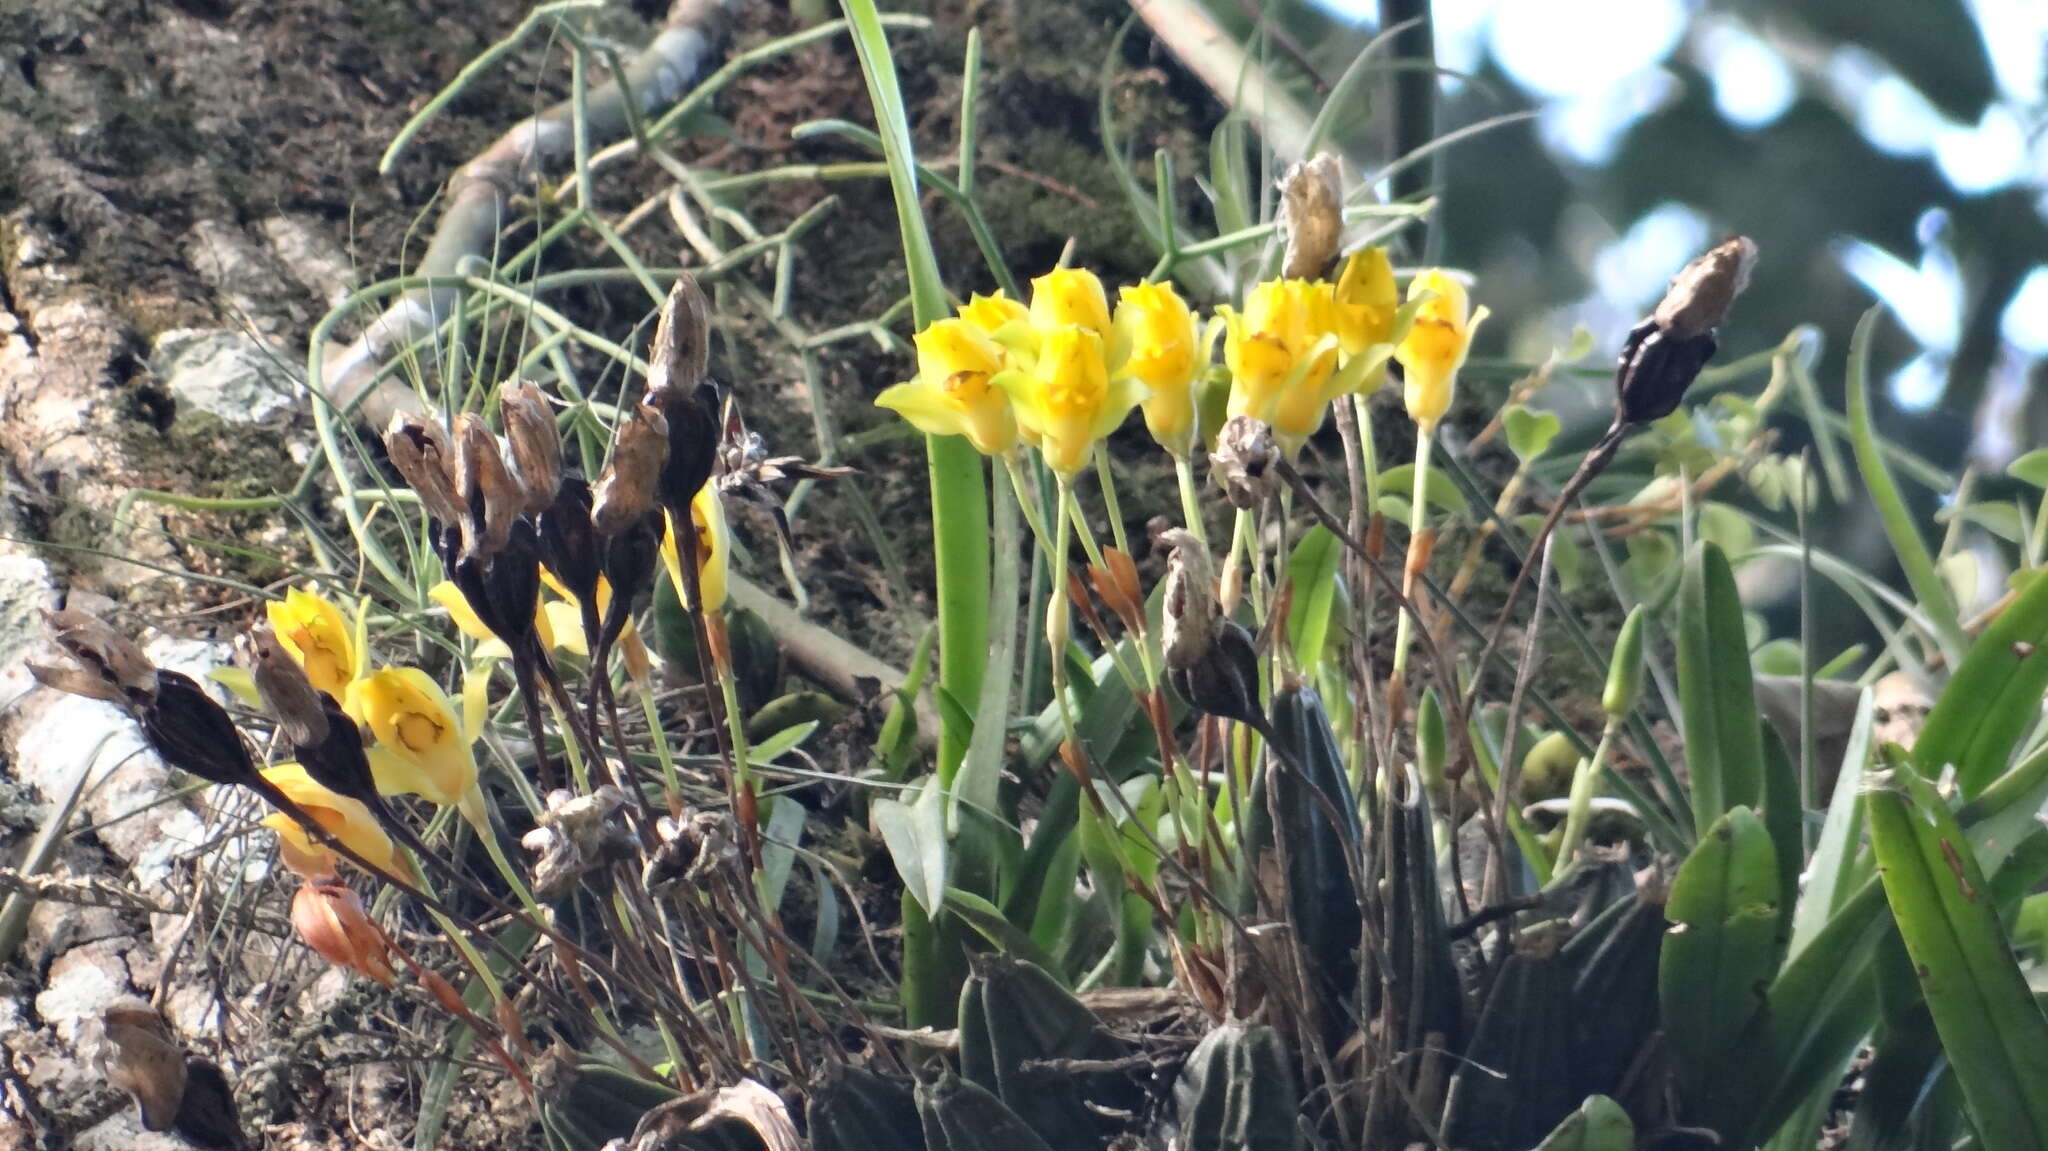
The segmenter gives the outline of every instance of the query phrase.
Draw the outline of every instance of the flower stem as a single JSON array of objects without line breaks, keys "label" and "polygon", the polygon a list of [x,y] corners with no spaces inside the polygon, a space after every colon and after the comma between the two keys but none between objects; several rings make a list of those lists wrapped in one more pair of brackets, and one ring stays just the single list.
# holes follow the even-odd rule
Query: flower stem
[{"label": "flower stem", "polygon": [[[1434,429],[1432,425],[1419,425],[1414,468],[1410,513],[1410,534],[1402,584],[1403,600],[1412,600],[1416,583],[1422,567],[1426,565],[1428,544],[1424,541],[1427,522],[1426,491]],[[1398,620],[1392,681],[1397,686],[1403,682],[1412,636],[1412,614],[1403,610]]]},{"label": "flower stem", "polygon": [[1188,456],[1175,455],[1174,460],[1185,527],[1207,548],[1208,542],[1205,525],[1199,501],[1192,461]]}]

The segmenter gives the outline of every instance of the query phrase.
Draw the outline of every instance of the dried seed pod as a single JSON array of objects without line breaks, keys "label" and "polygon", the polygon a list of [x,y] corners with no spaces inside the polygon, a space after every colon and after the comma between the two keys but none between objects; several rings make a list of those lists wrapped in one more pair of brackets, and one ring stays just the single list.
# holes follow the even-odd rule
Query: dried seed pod
[{"label": "dried seed pod", "polygon": [[1687,264],[1673,279],[1651,318],[1668,334],[1687,339],[1713,330],[1724,320],[1736,296],[1746,289],[1758,255],[1757,245],[1746,236],[1732,236]]},{"label": "dried seed pod", "polygon": [[673,514],[686,514],[687,507],[716,471],[722,440],[721,403],[716,386],[705,380],[686,393],[674,389],[650,390],[643,405],[658,409],[666,420],[668,453],[657,488],[662,503]]},{"label": "dried seed pod", "polygon": [[669,426],[660,409],[645,403],[635,406],[619,426],[608,463],[595,488],[592,515],[593,524],[602,538],[619,534],[656,507],[657,488],[669,456]]},{"label": "dried seed pod", "polygon": [[1266,722],[1258,704],[1257,654],[1251,636],[1242,626],[1224,616],[1214,594],[1209,555],[1198,539],[1183,529],[1175,529],[1167,534],[1175,549],[1169,563],[1163,607],[1164,621],[1162,642],[1170,685],[1192,706],[1201,711],[1244,722],[1262,731]]},{"label": "dried seed pod", "polygon": [[137,715],[146,738],[166,764],[218,784],[251,785],[258,778],[256,769],[239,731],[223,707],[189,677],[174,671],[160,669],[157,673],[157,690],[151,704]]},{"label": "dried seed pod", "polygon": [[1319,279],[1331,263],[1340,245],[1342,229],[1342,165],[1336,156],[1324,153],[1292,165],[1281,179],[1279,221],[1288,239],[1282,275],[1290,279]]},{"label": "dried seed pod", "polygon": [[386,809],[376,787],[361,729],[331,696],[317,692],[325,725],[319,740],[295,745],[294,752],[300,764],[314,781],[336,793],[362,802],[382,820]]},{"label": "dried seed pod", "polygon": [[453,454],[445,434],[439,426],[416,415],[402,413],[394,417],[384,436],[388,457],[434,519],[446,525],[459,524],[463,518],[462,506],[453,483]]},{"label": "dried seed pod", "polygon": [[469,554],[488,557],[504,549],[513,521],[523,513],[525,497],[506,464],[497,438],[475,413],[463,413],[455,424],[458,452],[454,486],[467,513],[464,547]]},{"label": "dried seed pod", "polygon": [[1212,475],[1223,488],[1230,503],[1241,510],[1258,506],[1277,489],[1279,478],[1275,466],[1282,456],[1269,426],[1253,417],[1237,416],[1226,422],[1219,433],[1216,447],[1210,457]]},{"label": "dried seed pod", "polygon": [[278,721],[280,732],[293,747],[319,744],[327,738],[328,717],[322,703],[322,693],[315,689],[302,668],[284,649],[272,628],[265,624],[257,624],[236,639],[236,651],[240,660],[250,672],[266,707]]},{"label": "dried seed pod", "polygon": [[1215,600],[1213,564],[1207,550],[1198,537],[1184,528],[1170,528],[1160,533],[1159,542],[1169,548],[1162,609],[1163,621],[1162,647],[1168,667],[1186,667],[1199,660],[1210,645],[1215,621],[1221,617]]},{"label": "dried seed pod", "polygon": [[537,818],[537,826],[521,839],[521,847],[537,856],[532,869],[534,894],[540,899],[552,900],[568,893],[583,876],[633,855],[634,840],[616,816],[625,806],[626,796],[614,786],[605,785],[582,797],[559,789],[546,796],[547,809]]},{"label": "dried seed pod", "polygon": [[93,616],[76,611],[45,612],[45,620],[58,647],[80,666],[69,667],[29,664],[30,672],[41,684],[69,693],[138,707],[155,695],[157,670],[136,644]]},{"label": "dried seed pod", "polygon": [[592,519],[592,492],[580,473],[572,469],[565,474],[554,500],[535,520],[536,540],[542,562],[579,601],[595,611],[598,582],[601,572],[600,546]]},{"label": "dried seed pod", "polygon": [[525,498],[521,510],[524,515],[537,516],[552,505],[562,484],[563,472],[562,445],[553,410],[539,388],[530,381],[503,386],[499,394],[501,411],[515,471]]}]

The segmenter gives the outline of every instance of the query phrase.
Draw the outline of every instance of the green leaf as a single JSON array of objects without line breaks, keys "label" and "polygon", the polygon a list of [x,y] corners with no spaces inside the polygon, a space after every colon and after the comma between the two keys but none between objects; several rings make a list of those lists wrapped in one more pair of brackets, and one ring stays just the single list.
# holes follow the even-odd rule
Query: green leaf
[{"label": "green leaf", "polygon": [[820,725],[818,720],[808,720],[783,729],[750,747],[748,751],[749,762],[768,763],[802,743]]},{"label": "green leaf", "polygon": [[1662,949],[1659,974],[1660,1002],[1668,1041],[1682,1080],[1697,1083],[1731,1053],[1734,1039],[1763,1005],[1758,990],[1768,985],[1780,962],[1778,926],[1781,897],[1779,867],[1769,830],[1747,807],[1738,806],[1714,821],[1676,875],[1665,915],[1675,924]]},{"label": "green leaf", "polygon": [[913,790],[918,794],[909,802],[893,798],[878,798],[871,804],[871,819],[892,859],[905,888],[927,915],[935,918],[943,903],[949,877],[950,855],[946,832],[944,794],[934,781],[927,780]]},{"label": "green leaf", "polygon": [[958,915],[972,928],[1000,950],[1014,958],[1026,961],[1040,968],[1064,986],[1070,985],[1061,966],[1027,933],[1010,922],[996,906],[979,896],[956,887],[948,887],[944,895],[947,909]]},{"label": "green leaf", "polygon": [[1292,597],[1288,620],[1288,639],[1301,668],[1312,669],[1320,662],[1330,627],[1333,609],[1343,592],[1340,570],[1343,553],[1334,534],[1317,524],[1301,539],[1288,562],[1288,577],[1292,585]]},{"label": "green leaf", "polygon": [[2007,475],[2040,489],[2048,490],[2048,447],[2033,449],[2016,459],[2007,467]]},{"label": "green leaf", "polygon": [[1922,609],[1933,624],[1940,642],[1953,658],[1967,647],[1955,606],[1882,455],[1869,407],[1869,350],[1883,306],[1873,306],[1859,321],[1850,344],[1845,393],[1851,444],[1859,471],[1906,577]]},{"label": "green leaf", "polygon": [[1760,802],[1762,743],[1741,606],[1730,567],[1718,546],[1700,541],[1689,556],[1682,579],[1679,604],[1678,673],[1684,743],[1691,780],[1696,824],[1701,833],[1732,807]]},{"label": "green leaf", "polygon": [[1857,864],[1862,822],[1861,784],[1870,758],[1874,716],[1874,699],[1869,689],[1862,690],[1848,734],[1833,793],[1808,870],[1808,877],[1795,915],[1789,957],[1796,957],[1808,945],[1847,898],[1848,894],[1867,877],[1868,868]]},{"label": "green leaf", "polygon": [[1715,544],[1725,553],[1738,559],[1748,554],[1755,544],[1755,531],[1748,519],[1739,510],[1722,503],[1707,500],[1698,507],[1697,537]]},{"label": "green leaf", "polygon": [[1510,449],[1524,465],[1544,453],[1561,428],[1561,420],[1554,412],[1534,410],[1522,405],[1515,405],[1502,412],[1503,426]]},{"label": "green leaf", "polygon": [[2032,581],[1982,632],[1931,709],[1912,752],[1921,772],[1931,779],[1952,764],[1964,798],[1974,797],[2002,774],[2021,737],[2037,722],[2044,691],[2048,691],[2048,654],[2040,650],[2048,641],[2048,579]]},{"label": "green leaf", "polygon": [[[1440,470],[1432,469],[1425,478],[1425,497],[1428,503],[1446,513],[1455,515],[1464,513],[1468,506],[1456,482]],[[1379,478],[1380,490],[1384,492],[1412,492],[1414,484],[1414,464],[1403,464],[1383,470]]]},{"label": "green leaf", "polygon": [[1602,1094],[1590,1097],[1537,1146],[1533,1151],[1631,1151],[1634,1145],[1635,1131],[1633,1123],[1620,1105]]},{"label": "green leaf", "polygon": [[1983,1146],[2013,1151],[2044,1151],[2048,1142],[2048,1026],[2009,947],[1987,894],[1985,877],[1952,814],[1930,785],[1908,771],[1890,775],[1890,786],[1868,793],[1872,841],[1884,889],[1945,1051],[1968,1104]]}]

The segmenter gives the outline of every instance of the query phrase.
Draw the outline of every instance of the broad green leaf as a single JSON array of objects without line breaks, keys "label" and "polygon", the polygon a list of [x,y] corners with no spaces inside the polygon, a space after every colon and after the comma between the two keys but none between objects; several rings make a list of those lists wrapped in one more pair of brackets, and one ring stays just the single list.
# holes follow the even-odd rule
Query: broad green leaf
[{"label": "broad green leaf", "polygon": [[1544,452],[1561,429],[1561,420],[1554,412],[1534,410],[1522,405],[1515,405],[1502,412],[1503,427],[1510,449],[1522,463],[1527,464]]},{"label": "broad green leaf", "polygon": [[1600,1095],[1590,1097],[1537,1146],[1533,1151],[1631,1151],[1634,1145],[1635,1128],[1627,1113],[1610,1098]]},{"label": "broad green leaf", "polygon": [[1914,757],[1922,773],[1932,779],[1946,766],[1954,765],[1963,796],[1974,797],[2003,773],[2019,740],[2038,720],[2044,691],[2048,691],[2048,655],[2040,650],[2048,641],[2048,581],[2034,580],[1983,630],[1935,703],[1914,745]]},{"label": "broad green leaf", "polygon": [[927,780],[914,789],[917,794],[908,802],[893,798],[877,798],[871,805],[871,817],[906,889],[928,916],[935,916],[942,906],[949,877],[949,846],[946,835],[944,792],[934,781]]},{"label": "broad green leaf", "polygon": [[1789,942],[1804,856],[1804,807],[1800,798],[1798,768],[1775,730],[1766,729],[1762,735],[1764,754],[1761,761],[1763,806],[1760,814],[1772,838],[1779,870],[1778,928],[1781,947]]},{"label": "broad green leaf", "polygon": [[[1467,509],[1465,498],[1454,480],[1440,470],[1432,468],[1425,478],[1425,497],[1428,503],[1439,510],[1454,515],[1464,513]],[[1396,493],[1411,493],[1414,485],[1414,468],[1412,464],[1403,464],[1383,470],[1378,480],[1381,492]],[[1407,508],[1405,499],[1401,507]]]},{"label": "broad green leaf", "polygon": [[1708,501],[1698,505],[1697,538],[1716,544],[1726,554],[1739,559],[1747,554],[1755,545],[1755,531],[1749,521],[1740,511],[1723,503]]},{"label": "broad green leaf", "polygon": [[2042,1151],[2048,1143],[2048,1026],[2014,957],[1989,900],[1984,874],[1949,809],[1930,785],[1908,771],[1890,775],[1890,785],[1868,794],[1872,841],[1884,889],[1946,1053],[1968,1105],[1983,1146],[2013,1151]]},{"label": "broad green leaf", "polygon": [[2026,531],[2022,514],[2018,505],[2010,501],[1985,501],[1972,503],[1959,509],[1949,509],[1936,513],[1937,522],[1946,523],[1958,518],[1981,528],[2008,543],[2017,545],[2026,542]]},{"label": "broad green leaf", "polygon": [[2015,459],[2007,468],[2007,474],[2037,488],[2048,490],[2048,447],[2033,449]]},{"label": "broad green leaf", "polygon": [[1686,761],[1691,778],[1696,826],[1702,833],[1724,813],[1734,807],[1760,802],[1762,743],[1740,600],[1727,562],[1719,547],[1703,541],[1695,545],[1683,572],[1679,601],[1678,676]]},{"label": "broad green leaf", "polygon": [[1854,458],[1889,540],[1921,608],[1932,622],[1939,640],[1953,657],[1967,647],[1954,603],[1936,569],[1934,560],[1883,458],[1869,407],[1869,349],[1882,308],[1881,304],[1868,310],[1858,323],[1851,340],[1845,389],[1846,409]]},{"label": "broad green leaf", "polygon": [[1293,589],[1288,621],[1288,639],[1301,668],[1312,669],[1320,662],[1328,635],[1334,607],[1342,595],[1341,564],[1343,553],[1335,536],[1325,527],[1317,524],[1301,539],[1288,563],[1288,577]]},{"label": "broad green leaf", "polygon": [[1065,987],[1069,983],[1060,965],[1027,933],[1010,922],[996,906],[981,897],[957,887],[948,887],[944,895],[947,909],[957,915],[998,949],[1014,958],[1030,962],[1044,971]]},{"label": "broad green leaf", "polygon": [[1667,1038],[1683,1081],[1703,1083],[1717,1063],[1729,1057],[1735,1037],[1762,1006],[1761,992],[1777,970],[1781,947],[1778,936],[1781,896],[1779,867],[1769,831],[1747,806],[1737,806],[1713,822],[1675,876],[1665,915],[1674,925],[1662,948],[1659,976],[1660,1001]]}]

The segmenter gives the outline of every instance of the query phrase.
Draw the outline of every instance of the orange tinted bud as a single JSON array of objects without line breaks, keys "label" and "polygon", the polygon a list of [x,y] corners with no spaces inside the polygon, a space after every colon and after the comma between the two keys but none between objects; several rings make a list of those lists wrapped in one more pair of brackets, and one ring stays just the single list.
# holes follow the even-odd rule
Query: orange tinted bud
[{"label": "orange tinted bud", "polygon": [[302,885],[294,898],[291,919],[294,927],[308,946],[328,962],[364,975],[387,987],[394,985],[393,972],[389,959],[390,943],[381,930],[369,918],[355,892],[339,882],[310,881]]}]

